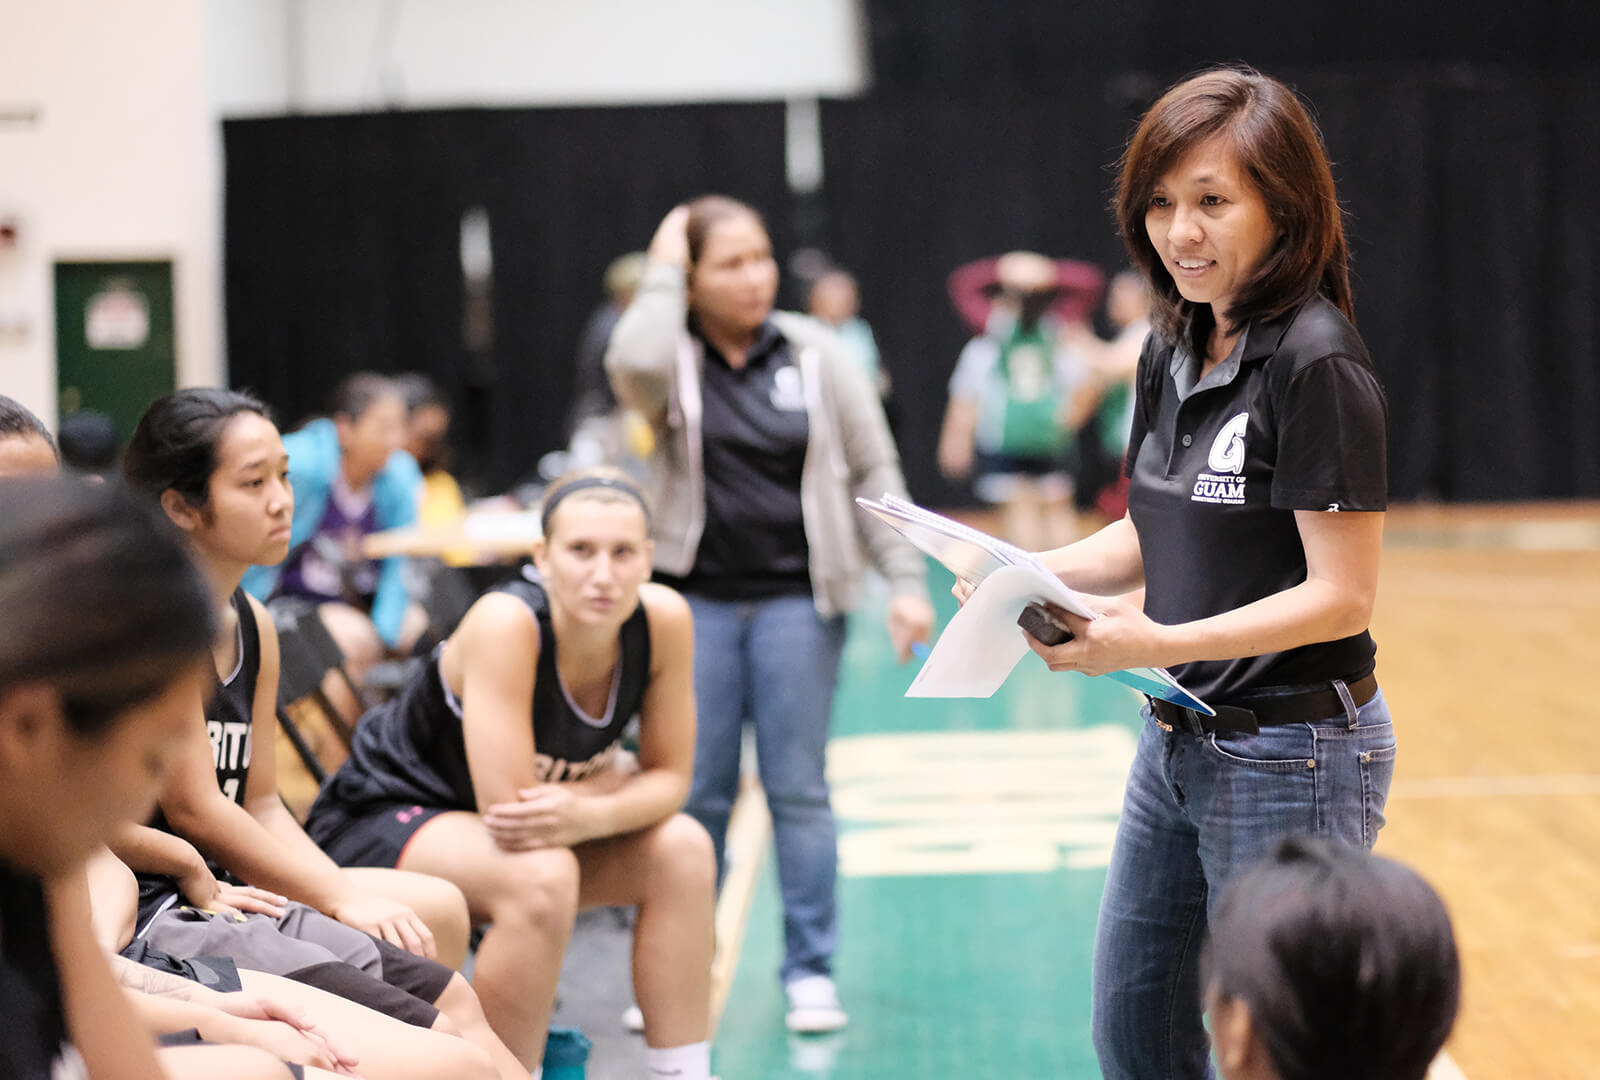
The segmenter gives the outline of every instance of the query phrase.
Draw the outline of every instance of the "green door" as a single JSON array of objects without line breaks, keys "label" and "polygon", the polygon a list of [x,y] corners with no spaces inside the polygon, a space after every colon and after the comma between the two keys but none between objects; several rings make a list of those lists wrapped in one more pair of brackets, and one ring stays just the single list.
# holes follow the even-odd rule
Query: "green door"
[{"label": "green door", "polygon": [[110,416],[121,444],[125,446],[143,410],[153,399],[174,390],[176,366],[172,263],[168,261],[129,261],[125,262],[57,262],[54,267],[59,413],[62,420],[83,409],[95,409]]}]

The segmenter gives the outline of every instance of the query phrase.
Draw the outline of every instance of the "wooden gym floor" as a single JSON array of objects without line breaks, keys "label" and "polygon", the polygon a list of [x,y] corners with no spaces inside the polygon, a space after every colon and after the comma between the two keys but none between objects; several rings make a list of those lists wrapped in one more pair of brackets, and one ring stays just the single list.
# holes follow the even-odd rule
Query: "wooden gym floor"
[{"label": "wooden gym floor", "polygon": [[[1062,679],[1023,664],[994,700],[945,704],[901,699],[907,676],[887,660],[877,611],[853,620],[830,755],[842,851],[840,984],[854,1022],[835,1044],[785,1038],[773,969],[778,957],[777,904],[769,856],[754,846],[723,896],[716,1062],[725,1074],[848,1080],[955,1071],[970,1075],[1088,1077],[1097,1075],[1087,1043],[1087,965],[1099,884],[1136,720],[1101,680]],[[1590,700],[1600,672],[1600,503],[1547,505],[1395,508],[1387,520],[1383,574],[1374,625],[1382,683],[1395,717],[1401,754],[1379,851],[1414,865],[1440,890],[1453,912],[1465,970],[1464,1011],[1432,1080],[1564,1080],[1600,1075],[1600,735]],[[945,848],[897,846],[885,817],[931,821],[949,804],[938,830]],[[1007,792],[978,791],[990,761],[1009,779]],[[988,834],[968,839],[958,823],[986,818]]]},{"label": "wooden gym floor", "polygon": [[1600,670],[1600,504],[1566,504],[1398,509],[1390,513],[1374,634],[1379,644],[1379,674],[1396,721],[1401,754],[1379,851],[1412,863],[1436,885],[1452,909],[1465,970],[1465,1003],[1449,1052],[1469,1080],[1590,1078],[1600,1073],[1600,729],[1595,723],[1594,691]]},{"label": "wooden gym floor", "polygon": [[[879,610],[855,618],[837,705],[832,763],[842,851],[840,983],[854,1022],[841,1041],[794,1040],[783,1031],[775,968],[779,953],[778,906],[759,800],[746,800],[730,846],[741,850],[719,913],[716,1063],[725,1075],[851,1080],[956,1071],[971,1075],[1091,1077],[1097,1073],[1087,1043],[1087,969],[1095,904],[1137,718],[1114,684],[1019,670],[990,702],[936,704],[902,698],[910,673],[888,659]],[[1566,1080],[1600,1075],[1600,725],[1591,699],[1600,683],[1600,502],[1504,506],[1398,507],[1389,514],[1375,623],[1379,675],[1396,721],[1401,754],[1378,851],[1415,865],[1442,892],[1454,916],[1466,977],[1463,1012],[1434,1080]],[[989,831],[939,851],[920,841],[912,818],[935,824],[943,804],[989,821]],[[990,770],[1011,778],[1009,792],[978,791]],[[617,1000],[626,1001],[626,973],[617,970]],[[597,1029],[597,1042],[627,1037]],[[596,1059],[596,1080],[614,1071]]]}]

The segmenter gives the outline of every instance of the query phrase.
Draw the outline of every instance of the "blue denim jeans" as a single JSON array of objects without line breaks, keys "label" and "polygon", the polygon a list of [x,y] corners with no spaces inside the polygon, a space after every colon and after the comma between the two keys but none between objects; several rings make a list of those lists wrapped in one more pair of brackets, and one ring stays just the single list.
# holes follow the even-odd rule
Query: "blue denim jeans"
[{"label": "blue denim jeans", "polygon": [[754,724],[759,773],[771,815],[784,911],[785,957],[779,974],[784,983],[809,974],[830,974],[836,936],[837,835],[825,774],[825,756],[834,693],[846,630],[845,617],[820,618],[809,594],[745,602],[688,597],[695,624],[695,685],[698,719],[696,757],[687,811],[707,829],[714,843],[720,882],[729,815],[738,790],[742,731],[747,722]]},{"label": "blue denim jeans", "polygon": [[1094,960],[1093,1039],[1105,1080],[1197,1080],[1213,1076],[1202,1012],[1198,964],[1209,916],[1230,876],[1266,855],[1278,839],[1290,833],[1318,834],[1370,849],[1381,826],[1397,745],[1381,690],[1362,707],[1325,721],[1264,727],[1255,735],[1204,735],[1165,731],[1151,719],[1148,708],[1129,779],[1101,907]]}]

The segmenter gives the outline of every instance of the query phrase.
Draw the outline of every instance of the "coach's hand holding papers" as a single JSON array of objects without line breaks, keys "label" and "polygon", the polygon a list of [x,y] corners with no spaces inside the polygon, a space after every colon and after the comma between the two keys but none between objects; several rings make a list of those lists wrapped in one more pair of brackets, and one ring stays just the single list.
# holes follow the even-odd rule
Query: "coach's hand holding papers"
[{"label": "coach's hand holding papers", "polygon": [[[940,636],[906,694],[913,697],[987,697],[992,695],[1031,647],[1054,670],[1107,675],[1146,694],[1155,695],[1210,714],[1213,710],[1182,688],[1164,669],[1147,667],[1122,668],[1118,658],[1139,655],[1142,630],[1153,625],[1128,598],[1088,597],[1067,587],[1037,556],[948,518],[887,495],[881,500],[857,499],[858,505],[894,528],[958,576],[957,597],[963,604]],[[1018,616],[1030,605],[1041,605],[1055,622],[1075,635],[1062,644],[1047,645],[1017,626]],[[1089,621],[1106,620],[1086,636]]]}]

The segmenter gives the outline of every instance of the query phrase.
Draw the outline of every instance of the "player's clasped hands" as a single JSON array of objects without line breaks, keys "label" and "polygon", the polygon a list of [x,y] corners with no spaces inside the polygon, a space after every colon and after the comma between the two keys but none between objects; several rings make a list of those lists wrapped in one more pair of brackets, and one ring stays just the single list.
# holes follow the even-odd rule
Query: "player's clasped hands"
[{"label": "player's clasped hands", "polygon": [[560,785],[551,782],[520,790],[518,801],[493,804],[481,817],[496,845],[505,851],[516,852],[551,847],[570,847],[594,837],[594,828],[586,811],[590,809],[585,799]]}]

